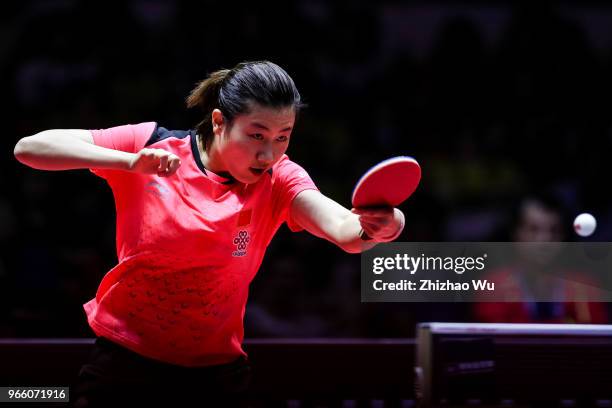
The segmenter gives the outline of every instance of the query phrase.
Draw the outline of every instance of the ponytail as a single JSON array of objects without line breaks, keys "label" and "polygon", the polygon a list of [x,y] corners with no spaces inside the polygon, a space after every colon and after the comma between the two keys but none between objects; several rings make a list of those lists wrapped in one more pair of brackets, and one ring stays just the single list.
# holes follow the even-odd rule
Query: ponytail
[{"label": "ponytail", "polygon": [[206,148],[208,143],[212,140],[212,111],[217,108],[220,108],[219,103],[219,94],[222,83],[230,72],[227,68],[213,72],[208,78],[197,83],[196,87],[192,90],[186,100],[187,108],[198,108],[204,113],[202,121],[198,123],[196,127],[198,134],[201,139],[203,147]]}]

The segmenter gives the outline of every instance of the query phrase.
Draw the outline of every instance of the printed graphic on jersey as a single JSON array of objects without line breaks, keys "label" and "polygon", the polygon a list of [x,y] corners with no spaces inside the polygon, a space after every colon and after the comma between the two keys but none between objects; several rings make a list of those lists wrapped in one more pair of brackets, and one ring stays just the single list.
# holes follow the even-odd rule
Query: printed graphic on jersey
[{"label": "printed graphic on jersey", "polygon": [[252,211],[251,209],[246,209],[248,210],[244,210],[240,211],[238,218],[237,227],[241,227],[249,225],[251,221]]},{"label": "printed graphic on jersey", "polygon": [[232,256],[237,257],[245,256],[247,253],[247,247],[250,240],[249,234],[247,230],[240,230],[235,238],[234,238],[233,242],[236,247],[236,251],[232,252]]},{"label": "printed graphic on jersey", "polygon": [[145,191],[146,191],[155,195],[161,198],[166,198],[164,197],[168,195],[169,191],[169,190],[161,184],[155,181],[150,181],[152,182],[147,183]]}]

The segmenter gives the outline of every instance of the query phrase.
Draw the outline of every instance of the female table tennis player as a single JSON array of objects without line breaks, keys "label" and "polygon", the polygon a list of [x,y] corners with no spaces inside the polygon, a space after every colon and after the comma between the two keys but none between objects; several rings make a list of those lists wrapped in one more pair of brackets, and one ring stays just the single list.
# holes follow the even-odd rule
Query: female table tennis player
[{"label": "female table tennis player", "polygon": [[[90,360],[82,368],[74,395],[77,406],[112,406],[131,401],[141,403],[174,400],[188,395],[206,401],[222,399],[225,406],[244,389],[249,369],[241,344],[248,287],[262,261],[266,247],[281,224],[286,222],[293,231],[303,229],[330,241],[349,253],[357,253],[381,242],[394,240],[401,232],[405,221],[399,209],[348,210],[319,192],[306,171],[285,155],[302,98],[288,73],[269,61],[240,63],[231,70],[219,70],[200,82],[187,98],[187,107],[201,109],[203,118],[193,131],[169,130],[153,122],[94,130],[49,130],[21,139],[14,149],[17,159],[30,167],[47,170],[90,169],[110,184],[116,201],[118,265],[105,275],[94,298],[84,305],[89,324],[98,337]],[[372,239],[365,241],[360,238],[362,230]]]}]

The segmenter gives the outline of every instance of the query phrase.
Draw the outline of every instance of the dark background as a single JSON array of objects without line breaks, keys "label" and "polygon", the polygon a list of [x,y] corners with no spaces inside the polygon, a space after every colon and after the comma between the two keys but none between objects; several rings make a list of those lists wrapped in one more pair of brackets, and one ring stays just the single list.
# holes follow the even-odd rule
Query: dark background
[{"label": "dark background", "polygon": [[[408,221],[400,241],[468,241],[507,240],[509,212],[517,200],[534,191],[552,191],[563,201],[569,215],[587,211],[598,217],[598,230],[589,240],[611,241],[612,225],[609,160],[612,145],[612,6],[594,2],[545,3],[532,1],[521,7],[507,2],[354,2],[344,5],[319,1],[286,1],[279,5],[134,0],[111,5],[104,2],[24,1],[5,4],[0,19],[0,74],[3,133],[0,166],[0,337],[91,337],[81,305],[93,297],[102,277],[115,263],[113,198],[105,182],[87,171],[43,172],[27,168],[16,161],[11,152],[18,139],[51,128],[99,128],[154,120],[171,129],[192,128],[199,118],[184,108],[184,99],[195,83],[212,71],[245,60],[268,59],[284,67],[294,79],[309,106],[300,117],[288,154],[308,170],[322,192],[348,207],[353,184],[365,170],[383,158],[403,154],[414,156],[423,167],[423,180],[416,194],[401,207]],[[284,226],[272,244],[253,286],[246,320],[247,336],[332,336],[389,337],[413,335],[416,320],[471,321],[469,304],[361,304],[359,293],[359,256],[346,254],[331,244],[302,233],[292,234]]]}]

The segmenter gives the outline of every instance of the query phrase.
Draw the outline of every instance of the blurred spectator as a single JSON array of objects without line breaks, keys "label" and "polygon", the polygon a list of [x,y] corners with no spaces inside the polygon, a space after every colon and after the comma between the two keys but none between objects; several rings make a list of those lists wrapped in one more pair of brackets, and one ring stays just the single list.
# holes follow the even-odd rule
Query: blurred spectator
[{"label": "blurred spectator", "polygon": [[[512,264],[499,267],[488,275],[489,280],[496,282],[496,292],[492,295],[501,302],[482,302],[474,304],[474,319],[479,322],[524,323],[608,323],[608,315],[605,303],[597,302],[571,301],[581,291],[594,289],[597,280],[579,271],[559,271],[553,262],[559,250],[552,245],[541,246],[537,243],[550,243],[566,241],[567,236],[566,232],[570,224],[564,216],[563,207],[553,195],[541,194],[526,197],[520,203],[511,224],[511,236],[513,241],[524,244],[516,246],[516,259]],[[509,296],[513,299],[520,298],[525,302],[503,302],[504,296]]]}]

